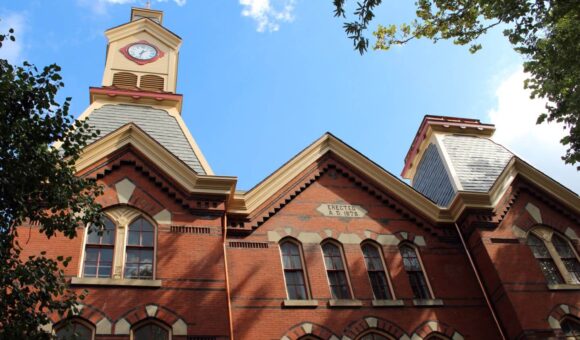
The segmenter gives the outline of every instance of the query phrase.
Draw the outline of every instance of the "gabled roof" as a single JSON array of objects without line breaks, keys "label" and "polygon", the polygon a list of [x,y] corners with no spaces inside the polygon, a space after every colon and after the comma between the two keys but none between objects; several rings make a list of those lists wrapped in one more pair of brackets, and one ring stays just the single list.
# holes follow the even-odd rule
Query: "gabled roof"
[{"label": "gabled roof", "polygon": [[576,214],[580,215],[580,197],[560,184],[517,157],[511,156],[506,165],[501,167],[500,172],[491,186],[487,190],[478,192],[468,191],[459,191],[448,207],[440,207],[428,198],[375,163],[330,133],[325,133],[322,137],[303,150],[250,190],[246,192],[236,192],[228,208],[228,213],[243,215],[249,215],[313,163],[329,152],[338,157],[346,164],[373,182],[380,189],[398,199],[400,203],[418,212],[433,223],[455,223],[466,209],[486,209],[493,210],[516,178],[520,176],[528,180]]},{"label": "gabled roof", "polygon": [[310,165],[326,154],[331,152],[351,167],[364,175],[383,190],[391,194],[408,207],[413,209],[432,220],[440,219],[440,209],[436,204],[404,182],[399,179],[330,133],[325,133],[324,135],[294,157],[264,180],[247,192],[236,192],[234,199],[227,212],[238,214],[249,214]]},{"label": "gabled roof", "polygon": [[105,34],[110,41],[124,38],[124,37],[133,35],[138,32],[145,31],[162,41],[167,42],[171,47],[176,49],[181,45],[182,41],[180,37],[163,26],[148,18],[144,18],[133,21],[111,28],[105,31]]}]

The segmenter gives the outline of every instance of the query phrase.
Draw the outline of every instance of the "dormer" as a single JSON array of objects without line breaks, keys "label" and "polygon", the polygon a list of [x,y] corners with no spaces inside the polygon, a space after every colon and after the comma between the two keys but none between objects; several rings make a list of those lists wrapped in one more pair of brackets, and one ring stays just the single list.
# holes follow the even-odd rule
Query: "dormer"
[{"label": "dormer", "polygon": [[495,127],[491,124],[485,124],[476,119],[470,119],[451,117],[426,115],[405,158],[405,164],[401,176],[406,179],[411,180],[411,185],[417,190],[441,206],[445,207],[449,205],[458,192],[470,192],[487,193],[513,156],[509,150],[491,140]]},{"label": "dormer", "polygon": [[105,34],[108,40],[108,46],[102,87],[113,86],[120,89],[145,91],[149,92],[176,93],[176,88],[179,50],[181,43],[181,38],[162,26],[163,12],[155,10],[138,8],[132,8],[131,15],[131,21],[120,26],[107,30]]}]

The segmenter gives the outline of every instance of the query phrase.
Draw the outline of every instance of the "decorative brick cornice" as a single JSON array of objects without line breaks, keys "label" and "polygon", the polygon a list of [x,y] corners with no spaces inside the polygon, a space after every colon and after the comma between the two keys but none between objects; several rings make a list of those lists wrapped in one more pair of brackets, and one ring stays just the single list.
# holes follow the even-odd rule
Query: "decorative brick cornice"
[{"label": "decorative brick cornice", "polygon": [[225,197],[202,197],[198,195],[187,194],[185,190],[177,185],[163,174],[155,165],[148,162],[146,157],[129,145],[123,148],[118,150],[105,159],[103,162],[83,173],[84,176],[101,180],[125,167],[131,167],[155,185],[163,193],[184,209],[194,214],[200,213],[207,214],[223,215]]}]

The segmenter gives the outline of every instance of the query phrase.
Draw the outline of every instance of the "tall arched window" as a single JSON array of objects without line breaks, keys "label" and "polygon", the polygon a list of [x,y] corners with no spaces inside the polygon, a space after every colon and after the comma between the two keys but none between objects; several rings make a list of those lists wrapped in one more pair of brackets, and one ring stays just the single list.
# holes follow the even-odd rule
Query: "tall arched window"
[{"label": "tall arched window", "polygon": [[344,263],[344,260],[341,248],[332,242],[325,242],[322,246],[322,248],[329,284],[332,299],[351,299],[352,297],[351,291]]},{"label": "tall arched window", "polygon": [[553,230],[545,227],[540,227],[532,230],[528,235],[527,242],[534,256],[537,260],[544,275],[549,284],[580,284],[580,264],[578,256],[568,240],[563,236],[554,232]]},{"label": "tall arched window", "polygon": [[580,320],[577,319],[572,317],[565,317],[561,322],[561,328],[565,335],[574,339],[580,339]]},{"label": "tall arched window", "polygon": [[125,272],[123,277],[133,279],[153,279],[154,263],[154,247],[155,231],[153,225],[142,216],[134,221],[129,225],[126,252]]},{"label": "tall arched window", "polygon": [[89,227],[87,231],[87,236],[86,240],[84,261],[83,274],[84,277],[104,278],[110,278],[112,273],[114,247],[115,245],[115,225],[109,218],[105,217],[103,219],[103,227],[99,230],[95,230]]},{"label": "tall arched window", "polygon": [[389,283],[380,249],[376,246],[370,243],[366,243],[361,246],[364,258],[374,297],[377,300],[386,300],[392,298],[389,286]]},{"label": "tall arched window", "polygon": [[170,330],[166,327],[155,321],[151,320],[137,325],[133,331],[133,340],[170,340]]},{"label": "tall arched window", "polygon": [[407,273],[414,296],[417,299],[431,299],[432,295],[422,268],[421,262],[415,248],[407,244],[405,244],[400,247],[400,251],[403,258],[404,269]]},{"label": "tall arched window", "polygon": [[300,246],[295,241],[285,240],[280,245],[285,280],[288,299],[293,300],[304,300],[308,299],[308,291],[305,278]]},{"label": "tall arched window", "polygon": [[78,318],[72,318],[74,319],[65,320],[61,322],[54,328],[56,337],[57,340],[92,340],[94,333],[94,327],[87,322],[83,321]]}]

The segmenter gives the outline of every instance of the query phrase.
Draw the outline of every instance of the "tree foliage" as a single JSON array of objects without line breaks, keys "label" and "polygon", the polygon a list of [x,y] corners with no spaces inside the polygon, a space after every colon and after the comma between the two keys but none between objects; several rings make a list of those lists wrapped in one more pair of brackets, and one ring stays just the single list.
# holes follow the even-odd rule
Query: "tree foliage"
[{"label": "tree foliage", "polygon": [[[545,112],[539,113],[538,123],[555,121],[562,123],[570,131],[560,142],[567,147],[566,154],[562,158],[565,162],[573,165],[580,162],[580,62],[580,1],[560,0],[416,0],[416,17],[411,22],[398,25],[379,25],[373,34],[376,39],[373,48],[377,50],[388,50],[394,45],[402,45],[414,39],[425,38],[436,42],[443,39],[450,40],[459,45],[470,45],[469,49],[473,54],[482,47],[477,42],[478,38],[500,24],[506,28],[503,33],[516,50],[525,57],[524,70],[530,76],[525,82],[524,87],[531,90],[531,96],[547,99]],[[355,49],[362,54],[368,49],[369,41],[364,34],[374,17],[374,10],[381,4],[383,0],[362,0],[356,4],[353,21],[344,23],[345,32],[353,41]],[[333,0],[336,16],[346,17],[346,0]]]},{"label": "tree foliage", "polygon": [[[31,232],[28,228],[37,228],[48,237],[75,237],[77,227],[92,223],[98,227],[100,223],[100,205],[94,201],[101,191],[95,181],[75,176],[75,163],[89,138],[95,137],[97,132],[90,129],[86,122],[76,121],[69,113],[70,97],[61,105],[56,102],[57,91],[63,86],[58,65],[50,65],[41,70],[25,62],[22,66],[13,66],[6,60],[0,59],[0,276],[0,339],[25,339],[50,338],[49,334],[42,331],[40,327],[49,324],[48,314],[53,313],[66,314],[75,312],[77,299],[84,296],[67,290],[63,269],[69,263],[70,258],[49,258],[45,252],[24,257],[22,243],[26,243],[26,237],[19,237],[18,233]],[[8,34],[0,34],[0,43],[15,39],[11,29]],[[54,147],[55,143],[62,143],[59,148]]]}]

